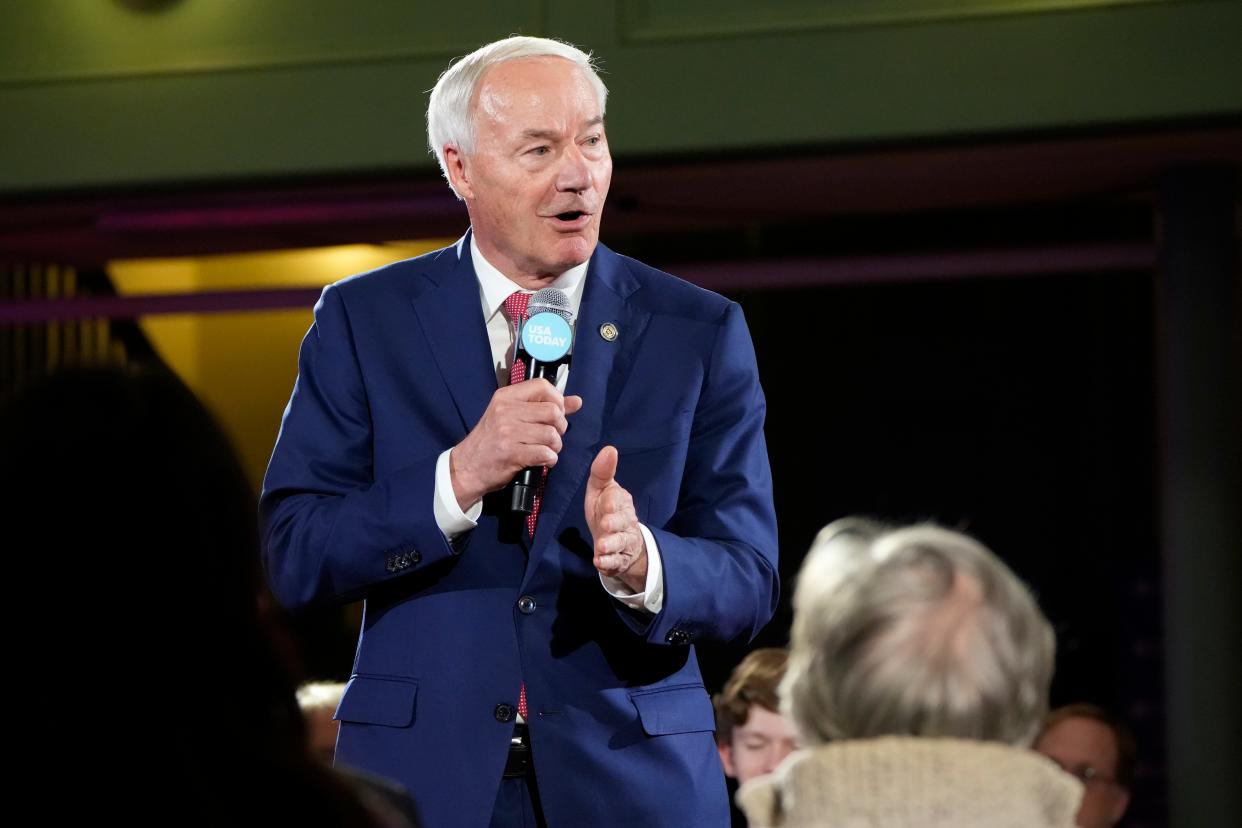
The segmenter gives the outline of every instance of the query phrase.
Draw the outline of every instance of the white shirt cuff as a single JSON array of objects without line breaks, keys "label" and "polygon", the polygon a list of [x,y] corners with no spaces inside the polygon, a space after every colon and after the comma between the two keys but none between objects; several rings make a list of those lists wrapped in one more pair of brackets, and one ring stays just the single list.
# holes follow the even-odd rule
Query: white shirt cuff
[{"label": "white shirt cuff", "polygon": [[437,460],[433,506],[434,517],[439,528],[446,538],[451,541],[456,536],[475,528],[482,509],[482,500],[478,501],[466,512],[462,512],[453,491],[450,467],[450,449],[443,452]]},{"label": "white shirt cuff", "polygon": [[600,575],[601,582],[606,591],[614,598],[627,606],[637,610],[644,610],[654,615],[661,611],[664,599],[662,561],[658,547],[653,535],[645,525],[640,523],[639,528],[645,541],[648,561],[644,592],[634,593],[618,578]]}]

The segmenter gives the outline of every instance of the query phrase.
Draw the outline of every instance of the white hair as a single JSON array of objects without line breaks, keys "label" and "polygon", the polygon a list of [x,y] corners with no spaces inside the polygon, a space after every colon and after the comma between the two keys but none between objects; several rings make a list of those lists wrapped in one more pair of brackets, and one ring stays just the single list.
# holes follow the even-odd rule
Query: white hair
[{"label": "white hair", "polygon": [[927,524],[890,531],[866,520],[846,519],[832,523],[818,534],[800,572],[794,599],[794,619],[789,666],[781,687],[782,706],[808,744],[844,739],[898,735],[968,738],[1025,746],[1033,740],[1046,713],[1055,652],[1054,632],[1029,592],[1009,568],[988,549],[966,535]]},{"label": "white hair", "polygon": [[444,146],[451,146],[466,155],[474,150],[475,120],[472,108],[478,83],[488,69],[503,62],[522,58],[555,57],[571,61],[583,72],[598,97],[600,117],[604,115],[608,91],[598,74],[594,57],[570,44],[553,39],[523,36],[513,36],[488,44],[453,62],[441,75],[431,92],[427,113],[428,144],[451,188],[444,152]]}]

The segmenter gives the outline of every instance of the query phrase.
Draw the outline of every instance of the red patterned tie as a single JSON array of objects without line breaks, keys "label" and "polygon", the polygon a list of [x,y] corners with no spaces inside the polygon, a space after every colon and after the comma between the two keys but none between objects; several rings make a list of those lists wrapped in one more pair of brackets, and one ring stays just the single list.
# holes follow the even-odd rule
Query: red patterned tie
[{"label": "red patterned tie", "polygon": [[[515,341],[520,330],[520,323],[525,320],[530,294],[520,291],[516,291],[504,301],[503,306],[506,315],[513,325]],[[532,511],[526,521],[528,532],[533,537],[548,471],[547,467],[543,467],[540,481],[536,488]],[[526,377],[526,365],[515,358],[510,368],[509,385],[524,381]],[[518,703],[518,714],[525,721],[528,717],[528,710],[525,684],[522,682]]]}]

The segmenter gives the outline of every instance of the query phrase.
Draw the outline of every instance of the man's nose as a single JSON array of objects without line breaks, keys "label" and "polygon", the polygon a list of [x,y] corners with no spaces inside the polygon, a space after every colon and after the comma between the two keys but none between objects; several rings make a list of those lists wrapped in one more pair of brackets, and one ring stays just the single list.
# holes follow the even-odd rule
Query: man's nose
[{"label": "man's nose", "polygon": [[781,742],[774,742],[768,749],[764,762],[765,768],[765,772],[769,773],[775,770],[792,750],[792,746]]},{"label": "man's nose", "polygon": [[562,157],[562,162],[558,171],[556,186],[559,191],[580,192],[590,189],[593,185],[593,175],[589,164],[578,147],[573,144]]}]

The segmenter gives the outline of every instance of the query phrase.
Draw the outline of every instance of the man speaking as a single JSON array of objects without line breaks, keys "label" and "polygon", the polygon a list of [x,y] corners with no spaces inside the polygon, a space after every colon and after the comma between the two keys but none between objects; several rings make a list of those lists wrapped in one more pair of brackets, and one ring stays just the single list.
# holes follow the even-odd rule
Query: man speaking
[{"label": "man speaking", "polygon": [[[694,655],[694,641],[752,638],[769,619],[777,601],[776,532],[763,427],[765,407],[748,330],[738,305],[606,249],[597,239],[613,166],[603,123],[607,92],[586,53],[558,41],[514,36],[488,45],[451,64],[430,95],[427,136],[449,184],[468,209],[471,228],[454,246],[340,281],[324,290],[299,355],[299,374],[264,483],[265,564],[273,590],[289,608],[366,598],[365,614],[351,679],[341,705],[337,761],[399,780],[412,791],[427,825],[727,825],[725,788],[713,737],[713,710]],[[568,330],[573,344],[541,358],[531,352],[563,343]]]}]

